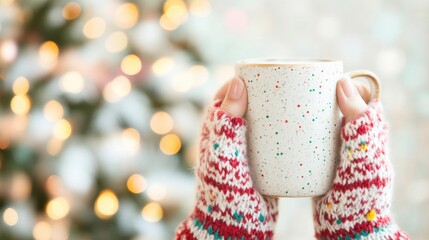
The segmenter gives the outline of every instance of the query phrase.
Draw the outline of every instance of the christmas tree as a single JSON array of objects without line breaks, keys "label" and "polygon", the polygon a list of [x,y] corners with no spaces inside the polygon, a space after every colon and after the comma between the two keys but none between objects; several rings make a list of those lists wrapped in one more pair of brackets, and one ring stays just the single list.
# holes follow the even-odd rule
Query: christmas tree
[{"label": "christmas tree", "polygon": [[197,158],[198,134],[202,110],[218,82],[208,80],[214,71],[222,79],[231,72],[231,68],[210,69],[202,51],[203,37],[195,37],[192,28],[200,28],[198,21],[207,21],[211,6],[208,0],[166,0],[152,0],[125,2],[117,0],[101,1],[56,1],[52,0],[26,1],[2,0],[0,4],[0,211],[0,239],[171,239],[178,222],[184,217],[194,201],[193,167]]}]

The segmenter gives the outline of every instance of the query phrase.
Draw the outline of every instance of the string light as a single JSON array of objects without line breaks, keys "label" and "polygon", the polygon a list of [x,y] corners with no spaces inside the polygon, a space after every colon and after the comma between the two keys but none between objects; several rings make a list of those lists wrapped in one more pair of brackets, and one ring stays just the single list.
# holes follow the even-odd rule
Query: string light
[{"label": "string light", "polygon": [[47,145],[46,150],[50,155],[54,156],[58,154],[61,150],[63,145],[63,140],[54,137],[49,140]]},{"label": "string light", "polygon": [[105,46],[107,50],[108,51],[113,53],[122,51],[123,50],[127,47],[128,42],[128,38],[126,34],[125,33],[120,31],[116,31],[116,32],[111,33],[108,37],[105,42]]},{"label": "string light", "polygon": [[11,109],[15,114],[20,115],[24,115],[28,113],[31,107],[31,102],[29,97],[27,96],[29,95],[17,95],[13,97],[10,104]]},{"label": "string light", "polygon": [[13,61],[16,57],[18,53],[18,47],[15,41],[11,40],[8,39],[0,43],[0,61],[4,61],[5,63],[9,63]]},{"label": "string light", "polygon": [[124,76],[119,76],[115,78],[111,81],[112,82],[107,83],[103,90],[103,96],[106,101],[111,102],[116,102],[120,100],[129,94],[131,90],[131,84],[128,78]]},{"label": "string light", "polygon": [[193,0],[190,5],[190,13],[196,16],[200,16],[201,17],[209,15],[211,10],[211,6],[209,0]]},{"label": "string light", "polygon": [[152,71],[157,75],[160,76],[165,74],[169,72],[174,66],[174,64],[175,64],[173,59],[169,57],[162,57],[153,63],[152,67]]},{"label": "string light", "polygon": [[129,75],[135,75],[140,72],[142,67],[140,58],[137,56],[133,54],[130,54],[122,59],[121,64],[121,70],[125,73]]},{"label": "string light", "polygon": [[53,132],[53,136],[61,140],[65,140],[65,139],[69,138],[72,132],[72,127],[68,120],[62,119],[61,119],[54,124]]},{"label": "string light", "polygon": [[163,9],[164,13],[161,17],[159,22],[161,27],[168,31],[171,31],[176,29],[183,23],[188,19],[188,14],[187,7],[184,1],[182,0],[167,0],[164,4]]},{"label": "string light", "polygon": [[3,215],[3,219],[5,223],[9,226],[13,226],[16,225],[19,219],[18,213],[12,208],[8,208],[4,211]]},{"label": "string light", "polygon": [[52,229],[51,225],[47,222],[43,221],[40,221],[34,226],[33,231],[33,236],[35,240],[47,240],[51,239],[52,235]]},{"label": "string light", "polygon": [[82,76],[79,72],[73,71],[69,71],[62,76],[60,80],[60,88],[65,92],[76,94],[80,93],[83,90],[84,86],[84,80]]},{"label": "string light", "polygon": [[63,118],[64,112],[64,110],[62,106],[58,101],[54,100],[50,100],[50,101],[46,103],[43,110],[45,118],[50,121],[53,122],[57,121]]},{"label": "string light", "polygon": [[122,134],[121,134],[124,144],[127,148],[127,152],[131,155],[135,155],[139,151],[140,147],[140,134],[136,129],[132,128],[128,128],[128,129],[123,130]]},{"label": "string light", "polygon": [[27,79],[24,77],[18,77],[14,82],[12,88],[14,94],[17,95],[24,95],[28,93],[30,86],[28,79]]},{"label": "string light", "polygon": [[152,117],[150,121],[150,126],[153,131],[158,134],[165,134],[171,131],[173,127],[173,121],[172,117],[166,112],[160,111],[158,112],[156,112]]},{"label": "string light", "polygon": [[64,8],[63,9],[63,13],[62,11],[63,17],[67,20],[71,20],[75,19],[80,16],[81,10],[80,6],[78,3],[74,2],[69,2],[71,3],[66,4]]},{"label": "string light", "polygon": [[145,190],[147,186],[147,182],[145,178],[142,176],[138,174],[134,174],[130,176],[127,181],[127,187],[129,191],[135,194],[137,194],[141,193]]},{"label": "string light", "polygon": [[163,137],[160,142],[160,149],[163,153],[167,155],[171,155],[175,154],[180,150],[181,146],[181,141],[179,137],[175,134],[168,134]]},{"label": "string light", "polygon": [[45,183],[45,186],[47,191],[50,195],[55,196],[59,194],[60,194],[62,187],[61,179],[57,176],[56,175],[52,175],[50,176],[49,176]]},{"label": "string light", "polygon": [[150,202],[142,209],[141,214],[144,220],[148,221],[149,222],[157,222],[161,220],[163,216],[163,210],[160,204],[155,202]]},{"label": "string light", "polygon": [[70,208],[68,203],[65,199],[61,197],[57,197],[49,201],[47,205],[46,206],[46,213],[50,219],[51,218],[53,220],[58,220],[64,218],[69,212]]},{"label": "string light", "polygon": [[9,188],[10,194],[9,194],[11,199],[21,201],[19,200],[24,200],[28,198],[31,192],[31,184],[30,179],[28,175],[22,172],[20,172],[15,174],[12,178],[11,185]]},{"label": "string light", "polygon": [[106,29],[106,24],[104,20],[102,18],[98,17],[93,17],[85,23],[83,30],[83,34],[88,38],[91,39],[95,39],[101,36],[102,36]]},{"label": "string light", "polygon": [[119,208],[119,204],[118,199],[113,191],[107,189],[102,191],[98,197],[95,202],[94,209],[97,216],[102,219],[108,219],[115,215]]},{"label": "string light", "polygon": [[59,54],[59,49],[56,43],[52,41],[46,41],[40,46],[39,51],[39,58],[41,62],[42,66],[47,67],[47,68],[51,67],[55,64]]},{"label": "string light", "polygon": [[158,201],[163,199],[166,197],[167,193],[167,191],[164,185],[158,184],[153,184],[148,190],[148,192],[147,192],[150,199]]},{"label": "string light", "polygon": [[139,16],[139,11],[137,5],[133,3],[124,3],[117,8],[115,12],[114,21],[117,27],[124,29],[128,29],[132,27],[137,23]]}]

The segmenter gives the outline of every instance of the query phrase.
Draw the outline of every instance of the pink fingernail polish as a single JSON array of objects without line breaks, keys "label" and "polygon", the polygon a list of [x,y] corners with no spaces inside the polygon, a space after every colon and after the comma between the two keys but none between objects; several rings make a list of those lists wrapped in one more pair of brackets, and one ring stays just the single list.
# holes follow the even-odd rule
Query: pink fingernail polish
[{"label": "pink fingernail polish", "polygon": [[341,86],[344,93],[347,98],[351,98],[351,97],[355,96],[357,90],[355,88],[351,81],[350,77],[346,76],[348,77],[343,77],[340,81]]},{"label": "pink fingernail polish", "polygon": [[242,96],[244,88],[244,85],[240,79],[234,78],[231,83],[231,85],[228,92],[228,96],[230,99],[237,100]]}]

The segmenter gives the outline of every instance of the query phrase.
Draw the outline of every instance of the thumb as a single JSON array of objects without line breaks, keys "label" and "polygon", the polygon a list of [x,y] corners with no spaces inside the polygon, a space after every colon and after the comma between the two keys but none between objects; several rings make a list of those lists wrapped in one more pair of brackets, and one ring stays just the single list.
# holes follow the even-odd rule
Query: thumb
[{"label": "thumb", "polygon": [[368,106],[365,102],[352,82],[351,78],[348,76],[344,76],[337,84],[337,100],[341,111],[345,117],[347,122],[352,120],[367,110]]},{"label": "thumb", "polygon": [[231,82],[229,86],[225,97],[220,107],[220,109],[221,109],[226,112],[235,117],[243,117],[246,111],[247,105],[247,92],[245,88],[244,84],[242,80],[236,77]]}]

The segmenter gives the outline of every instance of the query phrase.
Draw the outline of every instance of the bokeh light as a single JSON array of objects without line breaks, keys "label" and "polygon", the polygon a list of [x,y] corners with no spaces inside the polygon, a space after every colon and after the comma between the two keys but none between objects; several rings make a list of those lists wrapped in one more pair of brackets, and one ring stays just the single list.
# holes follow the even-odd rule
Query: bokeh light
[{"label": "bokeh light", "polygon": [[50,100],[44,105],[43,112],[46,119],[52,122],[58,121],[58,120],[62,119],[64,114],[64,110],[62,106],[58,101],[54,100]]},{"label": "bokeh light", "polygon": [[70,136],[72,132],[72,127],[69,121],[65,120],[66,119],[61,119],[54,124],[53,131],[53,136],[59,139],[64,140],[70,137]]},{"label": "bokeh light", "polygon": [[62,14],[63,16],[66,20],[72,20],[78,18],[81,12],[81,8],[79,4],[75,2],[69,2],[69,3],[64,6]]},{"label": "bokeh light", "polygon": [[167,190],[165,186],[161,184],[154,184],[150,186],[147,192],[149,198],[155,201],[159,201],[164,199],[167,195]]},{"label": "bokeh light", "polygon": [[124,3],[117,8],[115,12],[114,21],[117,27],[124,29],[127,29],[132,27],[137,23],[139,16],[139,11],[137,5],[133,3]]},{"label": "bokeh light", "polygon": [[115,215],[119,208],[119,202],[117,197],[113,191],[106,189],[107,190],[103,190],[97,198],[94,205],[94,210],[97,216],[102,219],[108,219]]},{"label": "bokeh light", "polygon": [[127,146],[128,153],[129,153],[132,155],[137,154],[140,148],[140,134],[136,129],[132,128],[128,128],[124,130],[123,129],[121,136],[125,146]]},{"label": "bokeh light", "polygon": [[45,187],[48,193],[52,196],[56,196],[60,194],[62,190],[62,185],[61,180],[58,176],[54,175],[52,175],[48,177],[45,183]]},{"label": "bokeh light", "polygon": [[18,115],[23,115],[27,114],[30,110],[31,106],[31,102],[29,96],[27,95],[17,95],[12,98],[10,105],[13,112]]},{"label": "bokeh light", "polygon": [[193,0],[190,5],[190,13],[193,15],[199,16],[201,17],[209,15],[211,10],[211,5],[209,1],[210,0]]},{"label": "bokeh light", "polygon": [[147,182],[145,178],[142,176],[138,174],[134,174],[130,176],[127,181],[127,187],[129,191],[135,194],[137,194],[141,193],[146,190],[147,186]]},{"label": "bokeh light", "polygon": [[42,64],[42,66],[47,67],[51,67],[56,61],[58,57],[59,53],[59,49],[56,43],[52,41],[47,41],[42,44],[41,45],[39,49],[39,58]]},{"label": "bokeh light", "polygon": [[8,39],[1,42],[0,43],[0,62],[10,63],[11,62],[15,59],[18,53],[18,47],[16,42]]},{"label": "bokeh light", "polygon": [[58,220],[64,218],[69,212],[70,208],[69,204],[66,199],[65,199],[62,197],[58,197],[49,201],[47,205],[46,206],[46,213],[50,219],[51,218],[53,220]]},{"label": "bokeh light", "polygon": [[141,61],[139,57],[133,54],[130,54],[122,59],[121,64],[121,70],[126,74],[131,75],[135,75],[141,71],[142,65]]},{"label": "bokeh light", "polygon": [[203,84],[208,81],[209,77],[209,73],[206,67],[202,65],[195,65],[191,67],[190,67],[188,71],[189,78],[193,79],[192,80],[193,86],[199,86]]},{"label": "bokeh light", "polygon": [[11,180],[11,185],[9,188],[9,198],[17,201],[27,200],[30,195],[32,188],[31,181],[28,175],[23,172],[19,172],[15,174],[14,174]]},{"label": "bokeh light", "polygon": [[160,112],[156,112],[152,117],[150,121],[150,126],[153,131],[158,134],[165,134],[169,132],[173,129],[173,125],[174,123],[172,118],[169,113],[162,111],[158,111]]},{"label": "bokeh light", "polygon": [[128,38],[126,34],[124,32],[120,31],[116,31],[116,32],[111,33],[108,37],[105,42],[105,46],[107,50],[108,51],[113,53],[122,51],[123,50],[127,47],[128,42]]},{"label": "bokeh light", "polygon": [[175,134],[170,134],[163,136],[160,142],[160,148],[163,153],[167,155],[173,155],[177,153],[181,148],[181,141],[179,137]]},{"label": "bokeh light", "polygon": [[41,222],[36,223],[33,229],[33,236],[35,240],[48,240],[52,238],[52,228],[50,224],[48,222],[44,221],[39,221]]},{"label": "bokeh light", "polygon": [[95,39],[103,35],[106,29],[106,23],[102,18],[98,17],[94,17],[92,18],[86,22],[83,28],[83,33],[87,38],[91,39]]},{"label": "bokeh light", "polygon": [[62,76],[60,80],[60,87],[63,91],[75,94],[79,93],[84,89],[84,85],[85,85],[84,79],[80,73],[76,71],[69,71]]},{"label": "bokeh light", "polygon": [[14,82],[12,88],[14,94],[17,95],[23,95],[27,94],[30,88],[30,85],[28,79],[24,77],[18,77]]},{"label": "bokeh light", "polygon": [[19,218],[18,214],[15,209],[11,208],[6,208],[3,214],[3,220],[8,226],[12,226],[16,225],[19,219]]},{"label": "bokeh light", "polygon": [[152,64],[152,71],[153,71],[155,75],[161,76],[167,73],[172,70],[175,64],[174,60],[170,57],[161,57]]},{"label": "bokeh light", "polygon": [[130,80],[127,77],[123,76],[119,76],[115,78],[111,81],[112,82],[107,83],[103,90],[103,96],[106,101],[111,102],[116,102],[120,100],[129,94],[132,88]]},{"label": "bokeh light", "polygon": [[160,204],[156,202],[151,202],[146,205],[143,208],[141,212],[143,219],[149,222],[156,222],[160,221],[163,217],[163,210]]},{"label": "bokeh light", "polygon": [[48,142],[46,147],[46,151],[52,156],[54,156],[58,154],[62,149],[63,143],[64,143],[63,139],[55,138],[57,137],[51,137]]}]

